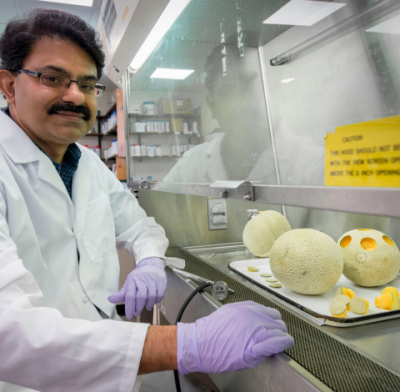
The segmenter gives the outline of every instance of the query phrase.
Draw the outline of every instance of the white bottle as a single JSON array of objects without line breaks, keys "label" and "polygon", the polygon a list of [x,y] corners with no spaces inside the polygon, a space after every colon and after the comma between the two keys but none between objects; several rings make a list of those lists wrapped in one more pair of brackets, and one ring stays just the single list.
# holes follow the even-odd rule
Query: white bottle
[{"label": "white bottle", "polygon": [[134,155],[139,157],[140,155],[141,157],[141,149],[139,144],[137,142],[134,146]]},{"label": "white bottle", "polygon": [[162,146],[158,145],[156,147],[156,156],[160,157],[162,156],[162,152],[161,147]]},{"label": "white bottle", "polygon": [[95,152],[98,156],[100,159],[101,155],[100,146],[97,145],[95,148]]},{"label": "white bottle", "polygon": [[198,125],[197,121],[193,121],[192,125],[193,133],[198,134]]},{"label": "white bottle", "polygon": [[186,121],[184,121],[183,124],[183,132],[184,134],[188,134],[189,132],[188,122]]},{"label": "white bottle", "polygon": [[146,147],[145,143],[141,143],[140,149],[141,151],[141,156],[146,156]]},{"label": "white bottle", "polygon": [[132,143],[129,147],[129,153],[131,157],[135,156],[134,146]]},{"label": "white bottle", "polygon": [[165,124],[165,132],[168,133],[170,132],[170,126],[169,121],[166,121]]}]

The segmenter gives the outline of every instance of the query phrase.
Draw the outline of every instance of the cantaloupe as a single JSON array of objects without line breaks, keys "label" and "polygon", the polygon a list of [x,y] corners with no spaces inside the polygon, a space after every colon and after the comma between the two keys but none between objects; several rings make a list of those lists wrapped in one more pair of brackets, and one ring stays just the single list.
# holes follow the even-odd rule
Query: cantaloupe
[{"label": "cantaloupe", "polygon": [[383,233],[379,231],[371,229],[355,229],[342,235],[338,242],[342,250],[344,265],[343,273],[348,279],[361,286],[368,287],[373,287],[383,285],[388,283],[395,278],[400,268],[400,253],[395,243],[387,236]]},{"label": "cantaloupe", "polygon": [[281,214],[272,210],[267,210],[258,215],[247,223],[243,232],[243,240],[244,244],[249,251],[256,256],[261,257],[268,257],[271,249],[275,241],[284,233],[292,229],[287,219]]},{"label": "cantaloupe", "polygon": [[329,309],[329,310],[332,315],[333,316],[339,318],[345,318],[348,310],[346,304],[342,302],[338,301],[339,302],[334,302],[330,304]]},{"label": "cantaloupe", "polygon": [[350,311],[355,314],[360,315],[365,315],[368,310],[369,306],[369,302],[363,298],[361,297],[356,297],[350,301],[349,308]]},{"label": "cantaloupe", "polygon": [[332,288],[338,281],[342,273],[343,267],[343,259],[340,248],[331,237],[319,231],[311,229],[297,229],[286,232],[275,241],[270,253],[270,266],[275,278],[282,284],[295,292],[303,294],[316,295],[321,294]]}]

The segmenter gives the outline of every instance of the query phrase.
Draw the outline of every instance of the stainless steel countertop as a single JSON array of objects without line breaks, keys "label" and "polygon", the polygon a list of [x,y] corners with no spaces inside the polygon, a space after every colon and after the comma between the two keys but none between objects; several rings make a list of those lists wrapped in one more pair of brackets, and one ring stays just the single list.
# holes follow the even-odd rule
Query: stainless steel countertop
[{"label": "stainless steel countertop", "polygon": [[[323,332],[345,344],[362,355],[397,375],[400,376],[400,319],[397,319],[365,325],[343,328],[328,326],[322,326],[306,317],[299,312],[296,315]],[[228,268],[229,261],[220,262],[216,264],[211,263],[192,254],[185,251],[186,257],[194,257],[197,261],[205,263],[213,267],[249,288],[253,291],[286,309],[293,312],[292,308],[288,306],[268,292],[254,285],[248,281],[242,278]]]}]

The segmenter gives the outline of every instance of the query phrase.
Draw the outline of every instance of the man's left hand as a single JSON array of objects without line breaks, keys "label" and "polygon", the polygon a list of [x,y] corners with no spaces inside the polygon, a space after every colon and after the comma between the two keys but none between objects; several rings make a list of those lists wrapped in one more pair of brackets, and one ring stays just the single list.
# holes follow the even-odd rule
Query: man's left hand
[{"label": "man's left hand", "polygon": [[132,319],[133,316],[138,316],[142,311],[145,305],[148,310],[152,309],[154,305],[163,299],[165,290],[167,285],[167,278],[164,269],[165,263],[162,259],[156,258],[147,258],[140,261],[136,268],[129,274],[124,285],[120,291],[108,297],[109,302],[117,304],[125,301],[125,311],[127,319]]}]

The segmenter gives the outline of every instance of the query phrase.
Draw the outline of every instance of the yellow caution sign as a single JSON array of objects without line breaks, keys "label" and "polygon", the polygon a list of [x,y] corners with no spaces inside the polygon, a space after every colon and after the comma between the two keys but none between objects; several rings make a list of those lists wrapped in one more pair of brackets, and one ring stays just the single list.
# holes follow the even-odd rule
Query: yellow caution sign
[{"label": "yellow caution sign", "polygon": [[367,122],[338,127],[333,134],[329,133],[325,139],[325,185],[330,186],[385,187],[400,187],[400,115]]}]

